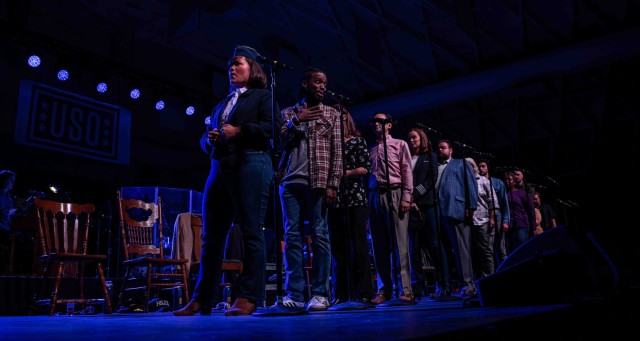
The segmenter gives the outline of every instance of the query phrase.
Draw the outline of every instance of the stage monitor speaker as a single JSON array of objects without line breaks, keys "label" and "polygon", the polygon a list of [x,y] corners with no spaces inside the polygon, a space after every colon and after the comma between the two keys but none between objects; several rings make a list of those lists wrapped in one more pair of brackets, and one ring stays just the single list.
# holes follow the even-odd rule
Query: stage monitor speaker
[{"label": "stage monitor speaker", "polygon": [[493,274],[477,281],[478,296],[481,306],[506,306],[539,305],[569,303],[581,298],[599,294],[616,286],[617,278],[617,271],[607,255],[592,235],[571,230],[563,225],[546,231],[541,235],[531,238],[511,253]]}]

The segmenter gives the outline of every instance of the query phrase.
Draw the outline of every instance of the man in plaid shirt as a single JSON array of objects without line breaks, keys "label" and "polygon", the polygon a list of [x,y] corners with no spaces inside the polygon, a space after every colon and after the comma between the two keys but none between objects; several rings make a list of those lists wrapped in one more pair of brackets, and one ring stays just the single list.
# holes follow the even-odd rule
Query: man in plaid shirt
[{"label": "man in plaid shirt", "polygon": [[[315,68],[306,68],[301,79],[300,100],[296,105],[283,109],[281,113],[285,122],[281,131],[283,151],[278,172],[281,177],[279,191],[283,214],[285,247],[284,254],[286,276],[285,289],[287,293],[282,302],[284,306],[297,309],[318,310],[326,310],[328,306],[330,266],[331,259],[329,235],[327,221],[327,208],[336,204],[337,192],[342,174],[342,145],[340,129],[340,113],[335,109],[322,103],[327,84],[327,73]],[[313,256],[310,300],[305,306],[303,266],[303,240],[306,235],[311,235]],[[305,227],[306,220],[309,226]]]}]

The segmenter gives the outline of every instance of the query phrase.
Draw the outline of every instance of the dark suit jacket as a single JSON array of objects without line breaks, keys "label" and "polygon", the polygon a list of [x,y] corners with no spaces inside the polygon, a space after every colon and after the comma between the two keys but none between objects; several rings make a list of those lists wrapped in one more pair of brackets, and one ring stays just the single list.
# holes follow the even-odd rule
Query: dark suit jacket
[{"label": "dark suit jacket", "polygon": [[413,201],[419,205],[434,205],[434,184],[437,177],[438,169],[438,159],[436,153],[433,152],[429,153],[420,154],[413,169],[413,175],[414,189],[412,194],[413,196]]},{"label": "dark suit jacket", "polygon": [[[271,92],[267,89],[249,89],[242,93],[239,97],[234,108],[230,114],[229,123],[230,125],[241,127],[241,134],[233,139],[229,140],[223,138],[211,146],[207,143],[208,139],[208,131],[221,127],[220,119],[228,100],[228,97],[218,103],[212,114],[210,122],[200,141],[201,148],[213,158],[218,159],[245,150],[267,151],[271,149],[271,142],[274,126],[277,130],[281,126],[277,107],[272,110]],[[273,121],[275,119],[275,126]]]}]

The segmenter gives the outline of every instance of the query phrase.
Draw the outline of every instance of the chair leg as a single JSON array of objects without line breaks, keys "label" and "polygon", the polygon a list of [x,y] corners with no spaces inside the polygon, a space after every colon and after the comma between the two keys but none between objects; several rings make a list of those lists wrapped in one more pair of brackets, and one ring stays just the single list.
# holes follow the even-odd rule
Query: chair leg
[{"label": "chair leg", "polygon": [[153,266],[150,262],[147,267],[147,282],[145,299],[144,306],[144,312],[147,313],[149,312],[148,308],[148,304],[150,300],[150,293],[152,289],[153,270]]},{"label": "chair leg", "polygon": [[182,264],[181,266],[182,272],[183,282],[182,282],[184,286],[183,294],[184,296],[184,304],[187,304],[190,300],[190,296],[188,286],[188,279],[186,269],[186,264]]},{"label": "chair leg", "polygon": [[97,269],[100,281],[102,286],[104,298],[105,302],[106,312],[102,312],[105,313],[112,314],[113,310],[112,308],[111,301],[108,289],[106,285],[106,282],[103,269],[101,263],[97,263]]},{"label": "chair leg", "polygon": [[64,270],[64,264],[66,264],[62,261],[58,261],[58,269],[56,275],[54,287],[52,293],[50,304],[50,307],[49,316],[53,316],[54,315],[57,302],[58,298],[58,292]]}]

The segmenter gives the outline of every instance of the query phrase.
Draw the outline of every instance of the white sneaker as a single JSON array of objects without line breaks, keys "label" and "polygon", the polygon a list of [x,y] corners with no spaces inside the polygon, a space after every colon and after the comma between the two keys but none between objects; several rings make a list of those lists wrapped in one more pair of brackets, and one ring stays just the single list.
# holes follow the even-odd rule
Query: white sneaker
[{"label": "white sneaker", "polygon": [[287,295],[288,296],[283,297],[282,302],[283,306],[289,307],[290,308],[303,309],[306,307],[305,306],[304,302],[298,301],[293,300],[292,298]]},{"label": "white sneaker", "polygon": [[307,310],[310,311],[314,311],[327,310],[330,304],[326,297],[320,296],[313,296],[313,298],[308,302],[307,306]]}]

